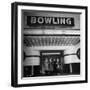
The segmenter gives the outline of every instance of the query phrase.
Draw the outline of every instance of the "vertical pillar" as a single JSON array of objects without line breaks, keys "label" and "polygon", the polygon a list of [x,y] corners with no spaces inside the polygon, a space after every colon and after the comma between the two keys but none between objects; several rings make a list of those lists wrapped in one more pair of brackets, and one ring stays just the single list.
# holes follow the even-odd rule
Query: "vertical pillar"
[{"label": "vertical pillar", "polygon": [[70,62],[70,74],[72,74],[72,64]]},{"label": "vertical pillar", "polygon": [[35,75],[34,74],[34,66],[31,66],[31,70],[32,68],[31,72],[31,76]]}]

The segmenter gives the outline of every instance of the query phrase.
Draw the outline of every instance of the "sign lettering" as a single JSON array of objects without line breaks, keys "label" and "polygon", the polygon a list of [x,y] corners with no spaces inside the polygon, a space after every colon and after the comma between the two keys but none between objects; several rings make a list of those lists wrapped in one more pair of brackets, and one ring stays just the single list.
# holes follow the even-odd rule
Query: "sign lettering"
[{"label": "sign lettering", "polygon": [[34,25],[32,26],[37,25],[54,25],[67,26],[74,26],[74,18],[70,17],[52,17],[38,16],[27,16],[27,25],[31,26]]}]

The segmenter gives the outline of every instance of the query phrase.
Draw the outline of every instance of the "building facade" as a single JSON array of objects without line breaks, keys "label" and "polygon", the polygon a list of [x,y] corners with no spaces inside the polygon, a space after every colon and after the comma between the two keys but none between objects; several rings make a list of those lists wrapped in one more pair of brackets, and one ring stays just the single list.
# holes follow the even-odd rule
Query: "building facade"
[{"label": "building facade", "polygon": [[23,10],[22,13],[22,51],[22,77],[28,77],[43,76],[47,76],[64,75],[80,75],[80,13],[66,12],[43,11],[27,10]]}]

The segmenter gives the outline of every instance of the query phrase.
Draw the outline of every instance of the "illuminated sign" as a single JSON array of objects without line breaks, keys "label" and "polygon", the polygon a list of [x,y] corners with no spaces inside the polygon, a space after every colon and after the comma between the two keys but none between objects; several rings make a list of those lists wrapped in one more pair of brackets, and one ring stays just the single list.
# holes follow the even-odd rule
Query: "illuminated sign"
[{"label": "illuminated sign", "polygon": [[74,18],[70,17],[53,17],[39,16],[27,16],[27,25],[30,26],[43,25],[52,25],[65,26],[74,26]]}]

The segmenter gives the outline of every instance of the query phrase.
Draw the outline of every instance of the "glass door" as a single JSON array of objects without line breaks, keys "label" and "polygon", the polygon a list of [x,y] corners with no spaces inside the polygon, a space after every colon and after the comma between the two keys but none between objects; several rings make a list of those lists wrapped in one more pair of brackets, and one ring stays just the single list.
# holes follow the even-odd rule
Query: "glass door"
[{"label": "glass door", "polygon": [[59,52],[59,55],[51,53],[51,54],[46,53],[45,56],[42,52],[42,57],[40,61],[41,61],[40,66],[41,64],[41,74],[44,75],[51,75],[49,76],[54,75],[59,75],[63,74],[63,60],[64,62],[63,57]]}]

